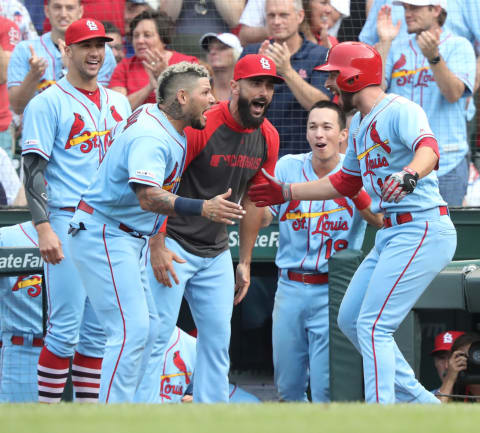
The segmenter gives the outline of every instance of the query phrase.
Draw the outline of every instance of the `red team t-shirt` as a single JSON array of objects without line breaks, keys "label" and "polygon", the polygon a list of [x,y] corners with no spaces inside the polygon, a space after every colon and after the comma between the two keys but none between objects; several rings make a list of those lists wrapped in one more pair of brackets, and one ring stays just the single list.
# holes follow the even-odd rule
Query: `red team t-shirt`
[{"label": "red team t-shirt", "polygon": [[[20,32],[18,26],[12,21],[0,16],[0,45],[3,51],[13,52],[13,50],[20,40]],[[11,123],[12,118],[12,114],[9,109],[9,104],[7,86],[6,82],[0,84],[0,131],[5,131]]]},{"label": "red team t-shirt", "polygon": [[[109,85],[110,88],[117,87],[122,87],[127,89],[127,96],[139,90],[148,85],[149,81],[149,78],[140,59],[134,55],[132,58],[125,58],[116,66]],[[183,61],[187,61],[193,63],[198,63],[198,59],[193,56],[189,56],[172,50],[172,55],[169,61],[169,66]],[[145,103],[155,103],[156,101],[155,93],[153,90],[144,102]]]}]

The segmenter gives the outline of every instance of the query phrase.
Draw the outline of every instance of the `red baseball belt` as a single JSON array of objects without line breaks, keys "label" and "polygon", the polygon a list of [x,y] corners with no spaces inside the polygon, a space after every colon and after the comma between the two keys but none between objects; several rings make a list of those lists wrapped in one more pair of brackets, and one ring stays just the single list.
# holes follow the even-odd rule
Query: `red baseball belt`
[{"label": "red baseball belt", "polygon": [[323,284],[328,283],[328,273],[301,273],[289,270],[288,269],[287,275],[289,280],[300,282],[307,284]]},{"label": "red baseball belt", "polygon": [[[396,219],[397,225],[399,225],[413,221],[413,217],[411,213],[409,212],[405,212],[407,213],[398,214],[396,215]],[[393,226],[391,217],[385,217],[384,220],[384,228],[388,228]],[[439,213],[441,216],[449,214],[447,206],[439,206],[438,209],[439,209]]]},{"label": "red baseball belt", "polygon": [[[11,338],[11,342],[13,345],[17,345],[21,346],[25,344],[27,340],[27,339],[21,336],[12,336]],[[33,338],[32,342],[32,346],[35,347],[43,347],[44,343],[43,338]]]}]

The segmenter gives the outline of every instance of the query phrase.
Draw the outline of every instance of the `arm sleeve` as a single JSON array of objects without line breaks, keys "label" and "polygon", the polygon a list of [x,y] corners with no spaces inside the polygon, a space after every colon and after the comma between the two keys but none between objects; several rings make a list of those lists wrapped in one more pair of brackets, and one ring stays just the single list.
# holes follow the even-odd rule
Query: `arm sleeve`
[{"label": "arm sleeve", "polygon": [[48,161],[37,154],[33,153],[28,153],[23,159],[25,178],[25,193],[34,224],[48,221],[46,184],[44,174],[45,169]]},{"label": "arm sleeve", "polygon": [[469,96],[473,93],[474,83],[475,83],[476,63],[476,59],[474,49],[471,43],[466,39],[461,37],[457,37],[447,53],[441,53],[444,58],[449,69],[453,74],[465,84],[465,95]]},{"label": "arm sleeve", "polygon": [[328,177],[333,186],[338,192],[344,196],[351,198],[355,196],[359,192],[363,185],[361,178],[357,176],[345,173],[343,169]]}]

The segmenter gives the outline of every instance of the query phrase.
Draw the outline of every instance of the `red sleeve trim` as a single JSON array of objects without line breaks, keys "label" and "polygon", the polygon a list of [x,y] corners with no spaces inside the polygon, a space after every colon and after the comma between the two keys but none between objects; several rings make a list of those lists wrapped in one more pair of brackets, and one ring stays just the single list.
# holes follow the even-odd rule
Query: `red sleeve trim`
[{"label": "red sleeve trim", "polygon": [[363,189],[361,189],[357,197],[353,199],[353,201],[357,209],[361,211],[369,207],[372,201],[370,197],[367,192]]},{"label": "red sleeve trim", "polygon": [[438,144],[437,140],[433,137],[429,136],[423,138],[419,141],[418,142],[415,147],[415,151],[416,151],[421,147],[428,147],[432,149],[437,156],[438,158],[435,168],[435,170],[438,170],[439,166],[440,155],[439,152]]},{"label": "red sleeve trim", "polygon": [[166,233],[166,229],[168,220],[168,216],[167,216],[161,226],[159,230],[159,233]]},{"label": "red sleeve trim", "polygon": [[351,198],[355,196],[359,191],[363,185],[361,177],[348,174],[341,170],[328,177],[333,186],[338,192],[344,196]]}]

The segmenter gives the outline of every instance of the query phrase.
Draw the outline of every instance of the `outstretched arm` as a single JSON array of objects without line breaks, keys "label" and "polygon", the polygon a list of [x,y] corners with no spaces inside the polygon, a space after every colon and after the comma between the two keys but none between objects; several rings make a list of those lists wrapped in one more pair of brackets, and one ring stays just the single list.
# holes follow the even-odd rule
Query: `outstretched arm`
[{"label": "outstretched arm", "polygon": [[231,189],[224,193],[216,196],[209,200],[203,200],[186,198],[178,196],[158,187],[153,187],[140,184],[136,184],[135,191],[143,210],[170,216],[202,216],[212,221],[227,224],[234,224],[234,219],[241,219],[245,213],[241,205],[228,201],[228,198],[231,194]]}]

